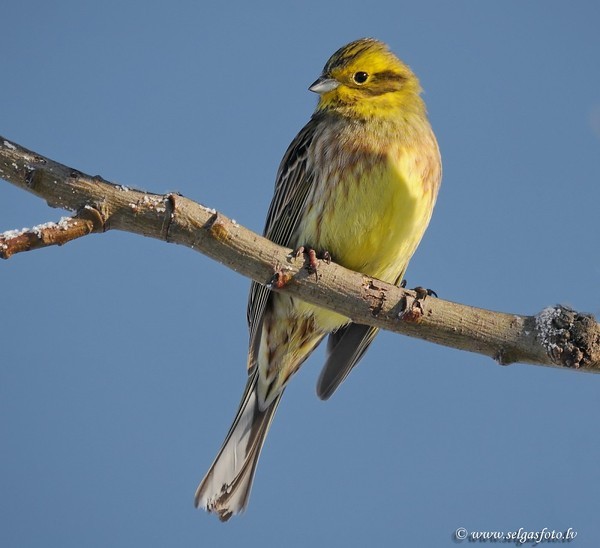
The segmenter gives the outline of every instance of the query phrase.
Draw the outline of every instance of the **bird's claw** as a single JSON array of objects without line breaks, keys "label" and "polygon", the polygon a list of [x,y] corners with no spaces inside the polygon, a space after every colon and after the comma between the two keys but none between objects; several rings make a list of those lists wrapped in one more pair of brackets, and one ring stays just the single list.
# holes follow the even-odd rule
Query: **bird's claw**
[{"label": "bird's claw", "polygon": [[417,299],[420,300],[425,300],[426,297],[431,296],[438,297],[437,293],[434,290],[422,287],[423,286],[418,286],[413,289],[414,290],[416,294]]},{"label": "bird's claw", "polygon": [[317,280],[318,280],[318,274],[319,258],[328,264],[330,264],[332,259],[330,254],[328,251],[324,251],[319,254],[317,254],[316,250],[310,247],[306,246],[299,246],[294,252],[294,257],[298,259],[301,255],[306,254],[308,258],[308,263],[306,267],[309,273],[314,273]]}]

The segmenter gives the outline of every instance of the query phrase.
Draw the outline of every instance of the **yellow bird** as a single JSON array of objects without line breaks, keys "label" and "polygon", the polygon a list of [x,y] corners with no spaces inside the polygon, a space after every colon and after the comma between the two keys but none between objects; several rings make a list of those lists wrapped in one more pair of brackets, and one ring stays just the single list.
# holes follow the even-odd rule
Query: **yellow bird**
[{"label": "yellow bird", "polygon": [[[319,102],[310,120],[289,146],[278,170],[274,194],[268,213],[264,235],[283,247],[312,249],[318,254],[327,253],[336,263],[390,283],[400,284],[407,266],[430,221],[441,180],[441,160],[437,142],[428,121],[418,78],[382,42],[367,38],[354,41],[335,52],[326,64],[321,75],[308,89],[319,94]],[[347,318],[253,282],[247,307],[250,338],[248,361],[249,378],[234,422],[217,457],[198,488],[195,497],[195,505],[216,513],[223,522],[246,507],[262,445],[287,382],[325,336],[329,335],[326,362],[318,382],[317,391],[320,398],[327,400],[362,357],[377,333],[377,328],[352,323]]]}]

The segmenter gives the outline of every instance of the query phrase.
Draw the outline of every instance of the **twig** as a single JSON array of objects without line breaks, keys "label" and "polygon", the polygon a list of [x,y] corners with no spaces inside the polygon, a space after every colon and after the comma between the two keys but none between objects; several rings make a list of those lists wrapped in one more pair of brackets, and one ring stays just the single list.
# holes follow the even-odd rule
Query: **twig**
[{"label": "twig", "polygon": [[63,217],[57,222],[49,222],[29,228],[24,228],[20,230],[10,230],[0,234],[0,258],[7,259],[18,253],[55,245],[61,246],[68,242],[102,229],[94,224],[98,222],[98,214],[89,206],[73,217]]}]

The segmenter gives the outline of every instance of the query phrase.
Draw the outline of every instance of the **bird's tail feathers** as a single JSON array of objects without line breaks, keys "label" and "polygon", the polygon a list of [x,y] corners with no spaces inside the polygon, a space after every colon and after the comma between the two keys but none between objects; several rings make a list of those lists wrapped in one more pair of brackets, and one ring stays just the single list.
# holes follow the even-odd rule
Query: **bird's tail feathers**
[{"label": "bird's tail feathers", "polygon": [[264,441],[283,391],[275,399],[266,409],[261,411],[258,402],[257,392],[258,370],[250,374],[237,414],[220,451],[208,472],[200,484],[195,495],[195,506],[217,513],[221,521],[226,521],[233,515],[243,511],[248,500],[256,467]]}]

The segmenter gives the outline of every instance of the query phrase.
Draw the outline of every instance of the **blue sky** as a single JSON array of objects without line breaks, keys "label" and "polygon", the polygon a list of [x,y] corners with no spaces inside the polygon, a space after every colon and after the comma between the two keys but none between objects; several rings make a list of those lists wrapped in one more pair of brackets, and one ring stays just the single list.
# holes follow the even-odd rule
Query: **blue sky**
[{"label": "blue sky", "polygon": [[[192,506],[194,489],[213,459],[233,417],[244,384],[247,336],[245,314],[248,280],[190,250],[115,231],[55,248],[20,255],[0,264],[0,440],[0,545],[9,547],[84,546],[451,546],[454,529],[505,531],[574,528],[577,546],[593,546],[600,533],[596,509],[600,482],[598,408],[599,376],[521,365],[502,367],[485,358],[384,332],[332,400],[319,402],[314,388],[324,353],[318,350],[289,385],[263,452],[248,512],[224,525]],[[533,314],[557,302],[599,315],[600,257],[598,247],[600,188],[600,5],[595,2],[371,2],[222,3],[178,2],[13,2],[4,7],[0,94],[0,134],[63,163],[126,185],[157,192],[177,191],[261,231],[278,164],[286,147],[311,114],[317,98],[307,90],[331,53],[346,42],[366,35],[382,39],[419,74],[444,161],[444,180],[432,223],[407,272],[409,286],[426,285],[448,300],[520,314]],[[49,209],[41,200],[0,181],[0,231],[59,219],[65,212]]]}]

